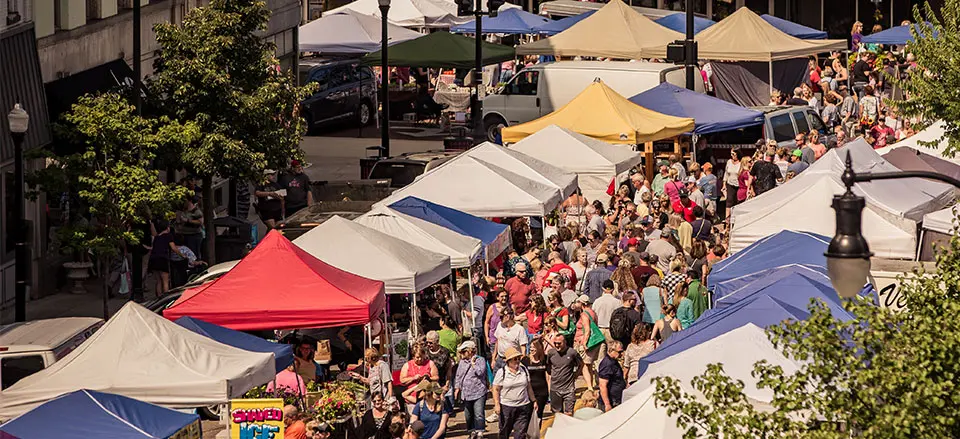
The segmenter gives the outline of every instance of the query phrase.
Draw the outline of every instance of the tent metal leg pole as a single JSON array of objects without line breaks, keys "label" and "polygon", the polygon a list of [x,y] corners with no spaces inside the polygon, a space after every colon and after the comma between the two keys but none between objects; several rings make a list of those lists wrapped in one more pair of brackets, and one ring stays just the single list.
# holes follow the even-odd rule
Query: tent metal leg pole
[{"label": "tent metal leg pole", "polygon": [[923,247],[924,243],[923,245],[925,234],[925,230],[921,229],[921,232],[919,238],[917,249],[915,256],[914,261],[919,261]]},{"label": "tent metal leg pole", "polygon": [[410,331],[413,339],[416,340],[419,336],[419,320],[417,302],[417,293],[413,293],[413,297],[411,303],[411,326]]},{"label": "tent metal leg pole", "polygon": [[768,62],[769,84],[770,94],[772,97],[774,90],[774,86],[773,81],[774,77],[773,70],[773,62],[772,60]]},{"label": "tent metal leg pole", "polygon": [[471,317],[470,319],[471,337],[472,335],[472,330],[475,329],[475,319],[473,306],[474,300],[474,289],[472,281],[472,266],[468,268],[468,288],[470,300],[469,305],[470,313]]}]

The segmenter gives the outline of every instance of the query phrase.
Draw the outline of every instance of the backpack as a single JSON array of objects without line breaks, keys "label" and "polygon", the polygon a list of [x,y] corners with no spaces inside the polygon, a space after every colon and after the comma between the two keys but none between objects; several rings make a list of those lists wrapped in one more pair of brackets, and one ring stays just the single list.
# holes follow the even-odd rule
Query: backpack
[{"label": "backpack", "polygon": [[618,340],[628,339],[631,335],[632,328],[630,326],[630,320],[627,312],[628,309],[621,307],[614,311],[611,316],[609,330],[610,328],[610,334],[613,339]]}]

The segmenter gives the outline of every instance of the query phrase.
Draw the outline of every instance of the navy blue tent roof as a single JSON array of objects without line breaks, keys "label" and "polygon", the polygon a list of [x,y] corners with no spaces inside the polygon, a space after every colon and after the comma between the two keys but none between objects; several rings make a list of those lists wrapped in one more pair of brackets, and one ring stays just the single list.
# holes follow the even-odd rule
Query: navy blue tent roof
[{"label": "navy blue tent roof", "polygon": [[597,10],[591,10],[575,16],[568,17],[558,20],[552,21],[536,26],[535,30],[539,33],[549,35],[554,35],[563,31],[593,14]]},{"label": "navy blue tent roof", "polygon": [[827,39],[827,32],[805,26],[780,18],[766,14],[762,14],[761,18],[782,32],[800,39]]},{"label": "navy blue tent roof", "polygon": [[[686,13],[675,13],[653,20],[657,23],[672,30],[685,34],[686,32]],[[715,21],[697,16],[694,16],[694,32],[696,34],[715,24]]]},{"label": "navy blue tent roof", "polygon": [[187,414],[123,396],[88,390],[79,390],[61,396],[45,403],[26,413],[0,425],[0,431],[20,439],[86,439],[94,437],[117,439],[134,438],[138,439],[149,438],[167,439],[192,423],[199,423],[199,417],[195,414]]},{"label": "navy blue tent roof", "polygon": [[[424,220],[464,235],[479,239],[486,248],[499,240],[507,240],[506,245],[509,245],[509,238],[508,225],[493,222],[447,207],[414,197],[409,196],[387,206],[398,212]],[[492,258],[497,255],[487,255]]]},{"label": "navy blue tent roof", "polygon": [[178,318],[175,323],[189,330],[224,344],[252,352],[258,352],[273,353],[275,357],[275,366],[278,373],[293,363],[294,359],[292,347],[289,345],[270,342],[259,337],[186,316]]},{"label": "navy blue tent roof", "polygon": [[776,234],[763,238],[715,265],[708,276],[708,284],[714,292],[714,297],[722,297],[757,278],[765,275],[772,269],[790,266],[801,266],[808,270],[826,274],[826,259],[823,255],[830,241],[828,237],[808,232],[785,230]]},{"label": "navy blue tent roof", "polygon": [[678,87],[670,83],[665,82],[653,88],[630,98],[630,101],[645,108],[661,113],[673,116],[693,118],[695,122],[694,134],[703,134],[723,131],[761,124],[764,116],[761,112],[745,108],[729,102],[704,94]]},{"label": "navy blue tent roof", "polygon": [[[485,34],[534,34],[539,32],[536,28],[552,21],[541,16],[524,11],[518,8],[511,8],[498,13],[497,17],[493,17],[483,16],[481,23],[481,32]],[[476,33],[476,20],[474,20],[463,24],[452,27],[450,32],[459,33]]]},{"label": "navy blue tent roof", "polygon": [[808,307],[811,299],[818,299],[825,303],[835,318],[844,321],[854,318],[840,304],[835,292],[819,280],[799,273],[785,272],[772,281],[761,279],[744,287],[741,299],[726,303],[725,307],[711,310],[705,313],[690,327],[674,334],[662,345],[649,355],[640,360],[640,374],[650,364],[664,359],[752,322],[763,329],[788,319],[801,320],[809,317]]},{"label": "navy blue tent roof", "polygon": [[911,27],[916,27],[917,31],[923,35],[931,34],[937,35],[931,23],[926,23],[926,30],[923,26],[919,27],[915,24],[899,26],[885,30],[863,37],[862,43],[894,45],[902,45],[914,41],[911,31]]}]

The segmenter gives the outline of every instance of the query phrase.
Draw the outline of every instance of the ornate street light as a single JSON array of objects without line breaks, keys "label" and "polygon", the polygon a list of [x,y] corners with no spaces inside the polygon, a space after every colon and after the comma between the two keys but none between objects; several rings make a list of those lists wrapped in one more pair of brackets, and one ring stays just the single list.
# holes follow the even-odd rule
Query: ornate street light
[{"label": "ornate street light", "polygon": [[381,149],[381,157],[390,157],[389,121],[389,74],[388,51],[388,13],[390,6],[390,0],[378,0],[378,2],[381,18]]},{"label": "ornate street light", "polygon": [[23,145],[26,133],[29,127],[29,115],[18,102],[7,116],[9,127],[14,145],[14,187],[7,190],[12,190],[14,199],[12,208],[15,221],[15,232],[12,237],[15,244],[15,321],[22,322],[26,320],[26,288],[30,262],[27,250],[26,230],[24,218],[24,178]]}]

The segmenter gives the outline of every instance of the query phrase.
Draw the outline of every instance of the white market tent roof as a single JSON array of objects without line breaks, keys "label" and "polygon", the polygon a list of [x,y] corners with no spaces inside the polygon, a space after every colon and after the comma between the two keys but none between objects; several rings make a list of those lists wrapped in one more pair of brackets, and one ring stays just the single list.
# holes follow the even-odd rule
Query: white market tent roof
[{"label": "white market tent roof", "polygon": [[[363,54],[376,51],[381,49],[381,18],[367,15],[351,10],[346,10],[341,13],[325,15],[299,27],[299,37],[300,51],[307,52],[317,52],[323,54]],[[421,33],[388,23],[388,44],[393,44],[423,37]]]},{"label": "white market tent roof", "polygon": [[387,206],[407,196],[412,196],[481,217],[542,216],[551,211],[577,188],[577,176],[523,154],[486,142],[465,152],[424,174],[412,183],[396,191],[390,196],[375,205]]},{"label": "white market tent roof", "polygon": [[112,393],[171,408],[189,408],[219,404],[240,396],[252,388],[270,381],[275,377],[274,354],[247,351],[225,345],[186,329],[130,301],[89,339],[65,357],[47,368],[27,377],[0,393],[0,420],[13,418],[63,394],[83,389]]},{"label": "white market tent roof", "polygon": [[[884,155],[899,147],[907,147],[956,163],[960,164],[960,157],[949,157],[943,154],[948,144],[948,140],[943,138],[945,131],[945,127],[943,121],[937,121],[910,137],[883,148],[875,150],[877,154]],[[938,142],[934,147],[922,145],[923,142]]]},{"label": "white market tent roof", "polygon": [[922,229],[950,235],[954,234],[954,222],[957,218],[957,213],[954,206],[924,215],[922,225]]},{"label": "white market tent roof", "polygon": [[450,257],[424,249],[398,238],[337,216],[334,216],[300,236],[292,242],[315,257],[339,269],[367,278],[384,282],[386,294],[405,294],[418,292],[449,276],[451,271]]},{"label": "white market tent roof", "polygon": [[[457,6],[454,2],[443,0],[392,0],[388,12],[388,21],[399,26],[408,27],[449,27],[460,22],[457,16]],[[381,18],[378,0],[357,0],[327,12],[328,15],[348,11],[353,11],[361,14],[375,17],[379,20]]]},{"label": "white market tent roof", "polygon": [[355,219],[355,222],[433,252],[446,255],[450,258],[452,268],[461,268],[468,267],[478,258],[482,255],[482,242],[478,239],[463,235],[443,227],[424,220],[401,213],[383,206],[377,206],[367,213]]},{"label": "white market tent roof", "polygon": [[612,179],[616,176],[626,172],[641,161],[640,154],[620,145],[612,145],[555,125],[551,125],[510,146],[511,150],[517,151],[569,172],[577,174],[580,189],[585,197],[590,200],[603,200],[608,197],[606,191]]},{"label": "white market tent roof", "polygon": [[750,323],[660,361],[650,364],[640,379],[628,388],[623,395],[625,400],[636,395],[641,395],[657,386],[650,381],[655,377],[668,376],[679,380],[689,390],[691,380],[705,372],[709,364],[721,363],[726,374],[733,379],[744,382],[744,394],[753,401],[768,403],[772,400],[773,394],[769,389],[757,389],[757,379],[752,376],[754,364],[761,360],[765,360],[773,365],[782,367],[785,373],[791,374],[799,370],[799,364],[788,358],[770,342],[764,329]]},{"label": "white market tent roof", "polygon": [[580,420],[561,414],[557,414],[553,424],[547,431],[546,437],[550,439],[575,439],[592,438],[615,439],[634,439],[638,437],[664,439],[681,439],[684,431],[677,426],[677,417],[668,415],[666,407],[657,407],[653,388],[648,390],[629,399],[625,397],[622,404],[601,415],[588,420]]}]

